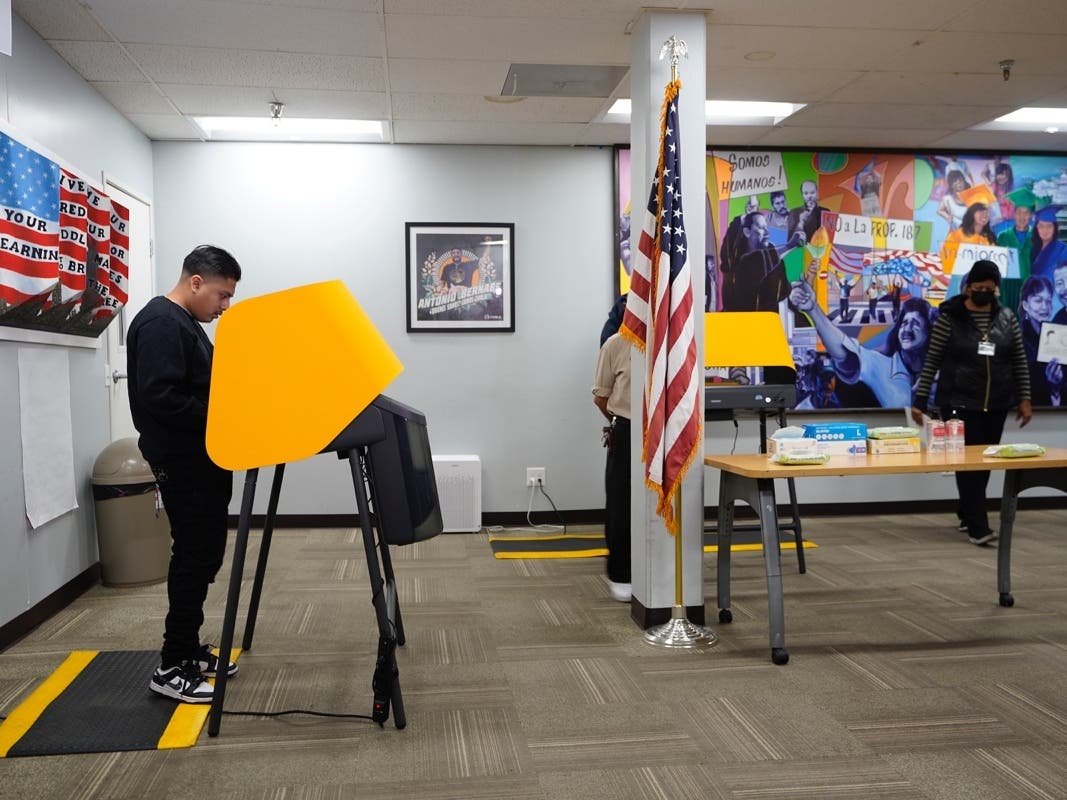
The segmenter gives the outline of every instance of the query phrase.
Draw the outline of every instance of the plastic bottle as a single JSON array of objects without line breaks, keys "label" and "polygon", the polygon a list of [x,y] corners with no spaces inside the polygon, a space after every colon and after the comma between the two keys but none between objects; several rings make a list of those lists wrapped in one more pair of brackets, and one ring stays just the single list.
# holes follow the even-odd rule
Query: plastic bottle
[{"label": "plastic bottle", "polygon": [[945,453],[947,449],[947,429],[944,421],[935,419],[930,421],[928,432],[927,451],[932,454],[937,453]]},{"label": "plastic bottle", "polygon": [[962,454],[964,450],[964,422],[954,414],[951,418],[946,421],[946,446],[947,452]]}]

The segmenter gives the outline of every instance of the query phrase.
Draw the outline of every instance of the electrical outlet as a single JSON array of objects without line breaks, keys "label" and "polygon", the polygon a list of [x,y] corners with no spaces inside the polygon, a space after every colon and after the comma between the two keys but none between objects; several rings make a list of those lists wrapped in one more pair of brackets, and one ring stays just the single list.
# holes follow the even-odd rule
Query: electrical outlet
[{"label": "electrical outlet", "polygon": [[546,469],[543,467],[528,467],[526,471],[526,485],[531,486],[544,485],[546,481]]}]

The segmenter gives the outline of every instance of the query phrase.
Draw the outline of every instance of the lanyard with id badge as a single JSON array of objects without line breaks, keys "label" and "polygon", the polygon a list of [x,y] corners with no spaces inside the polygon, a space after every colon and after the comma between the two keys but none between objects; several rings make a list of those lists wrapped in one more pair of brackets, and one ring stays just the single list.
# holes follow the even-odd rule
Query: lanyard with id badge
[{"label": "lanyard with id badge", "polygon": [[995,344],[987,339],[979,340],[977,351],[979,356],[985,356],[990,357],[995,355]]}]

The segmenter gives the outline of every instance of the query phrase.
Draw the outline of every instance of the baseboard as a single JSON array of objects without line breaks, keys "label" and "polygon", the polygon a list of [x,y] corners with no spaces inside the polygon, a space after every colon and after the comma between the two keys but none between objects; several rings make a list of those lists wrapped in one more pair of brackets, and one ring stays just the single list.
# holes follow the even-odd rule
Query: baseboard
[{"label": "baseboard", "polygon": [[0,651],[13,644],[41,624],[66,607],[86,591],[101,581],[101,570],[99,562],[92,565],[66,584],[43,599],[27,611],[0,627]]},{"label": "baseboard", "polygon": [[[861,516],[873,513],[884,514],[954,513],[956,499],[897,501],[878,502],[876,512],[872,512],[872,505],[868,503],[815,503],[798,505],[801,517]],[[278,514],[275,524],[276,528],[307,528],[358,527],[359,519],[357,514]],[[586,525],[604,524],[604,509],[597,508],[555,511],[539,511],[531,516],[533,523],[542,525],[549,524]],[[522,527],[528,525],[526,512],[482,512],[482,526]],[[1018,510],[1067,509],[1067,495],[1043,497],[1018,497]],[[755,513],[748,505],[740,504],[735,508],[735,519],[756,519]],[[262,529],[266,515],[253,514],[251,520],[252,530]],[[717,516],[717,506],[706,506],[704,512],[705,521],[714,521]],[[987,503],[988,511],[995,512],[999,510],[999,498],[990,498]],[[236,527],[238,518],[234,515],[230,517],[230,527]],[[780,509],[787,508],[787,504],[778,503]]]}]

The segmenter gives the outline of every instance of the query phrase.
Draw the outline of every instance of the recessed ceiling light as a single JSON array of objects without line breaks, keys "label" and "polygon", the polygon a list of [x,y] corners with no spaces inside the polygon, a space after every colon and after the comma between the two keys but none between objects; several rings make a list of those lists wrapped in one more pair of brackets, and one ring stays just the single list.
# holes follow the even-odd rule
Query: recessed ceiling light
[{"label": "recessed ceiling light", "polygon": [[[805,104],[797,104],[781,102],[745,101],[727,101],[707,100],[705,104],[705,117],[707,125],[774,125],[803,108]],[[628,122],[631,112],[631,99],[621,98],[614,103],[605,116],[605,122]]]},{"label": "recessed ceiling light", "polygon": [[773,51],[768,51],[758,50],[747,53],[743,56],[745,60],[754,61],[765,61],[773,59],[777,54]]},{"label": "recessed ceiling light", "polygon": [[521,102],[526,100],[527,96],[505,96],[501,95],[495,96],[485,95],[484,98],[487,102],[499,104],[511,104]]},{"label": "recessed ceiling light", "polygon": [[1067,108],[1055,108],[1023,107],[1009,114],[996,118],[995,122],[1008,123],[1023,123],[1044,125],[1067,124]]},{"label": "recessed ceiling light", "polygon": [[191,117],[207,139],[215,141],[367,142],[381,142],[384,138],[383,122],[376,120],[293,118],[289,117],[274,118],[258,117],[203,117]]}]

